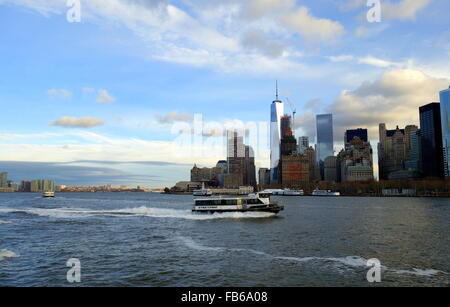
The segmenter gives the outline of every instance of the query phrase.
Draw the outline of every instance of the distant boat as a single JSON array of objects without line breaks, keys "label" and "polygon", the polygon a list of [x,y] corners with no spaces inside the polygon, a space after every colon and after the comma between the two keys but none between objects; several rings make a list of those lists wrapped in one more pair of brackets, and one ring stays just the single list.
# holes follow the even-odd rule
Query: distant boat
[{"label": "distant boat", "polygon": [[284,190],[282,195],[285,196],[302,196],[304,195],[304,191],[302,190],[294,190],[286,189]]},{"label": "distant boat", "polygon": [[204,183],[203,184],[201,189],[194,190],[193,192],[193,196],[212,196],[212,190],[208,189],[206,189]]},{"label": "distant boat", "polygon": [[44,192],[42,196],[45,198],[51,198],[55,197],[55,192],[51,191],[48,191]]},{"label": "distant boat", "polygon": [[312,192],[312,196],[340,196],[340,192],[333,192],[330,190],[319,190],[317,189]]},{"label": "distant boat", "polygon": [[268,189],[261,192],[262,193],[268,193],[272,195],[281,196],[302,196],[304,195],[304,191],[302,190],[281,189]]}]

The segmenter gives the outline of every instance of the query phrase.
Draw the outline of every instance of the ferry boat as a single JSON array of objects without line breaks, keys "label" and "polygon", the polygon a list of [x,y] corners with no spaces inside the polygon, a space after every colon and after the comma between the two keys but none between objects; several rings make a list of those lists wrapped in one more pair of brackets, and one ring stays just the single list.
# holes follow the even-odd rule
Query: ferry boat
[{"label": "ferry boat", "polygon": [[284,190],[282,195],[285,196],[302,196],[304,195],[304,191],[302,190],[294,190],[286,189]]},{"label": "ferry boat", "polygon": [[213,193],[212,192],[210,189],[201,189],[197,190],[194,190],[193,192],[193,196],[212,196]]},{"label": "ferry boat", "polygon": [[319,190],[317,189],[312,192],[312,196],[340,196],[340,192],[333,192],[330,190]]},{"label": "ferry boat", "polygon": [[45,198],[51,198],[55,197],[55,192],[51,191],[48,191],[44,192],[42,196]]},{"label": "ferry boat", "polygon": [[222,197],[203,199],[195,199],[195,204],[192,210],[193,212],[208,213],[238,212],[267,212],[276,214],[280,211],[284,210],[284,206],[270,200],[270,194],[266,193],[258,193],[256,194],[251,194],[246,196],[230,197],[222,198]]},{"label": "ferry boat", "polygon": [[277,196],[302,196],[304,195],[304,191],[302,190],[280,189],[267,189],[261,192]]},{"label": "ferry boat", "polygon": [[201,189],[194,190],[193,192],[193,196],[212,196],[212,190],[208,189],[206,189],[204,183],[203,184]]}]

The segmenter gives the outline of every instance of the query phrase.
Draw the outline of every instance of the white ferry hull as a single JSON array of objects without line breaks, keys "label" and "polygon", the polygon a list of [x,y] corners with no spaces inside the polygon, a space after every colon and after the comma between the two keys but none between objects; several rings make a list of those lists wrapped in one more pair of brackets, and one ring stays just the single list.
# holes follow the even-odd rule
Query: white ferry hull
[{"label": "white ferry hull", "polygon": [[272,213],[276,214],[285,209],[283,208],[285,207],[278,205],[266,205],[262,206],[246,208],[242,208],[226,206],[210,206],[212,207],[197,206],[192,209],[192,212],[203,213],[218,213],[241,212],[243,213],[248,212],[263,212]]}]

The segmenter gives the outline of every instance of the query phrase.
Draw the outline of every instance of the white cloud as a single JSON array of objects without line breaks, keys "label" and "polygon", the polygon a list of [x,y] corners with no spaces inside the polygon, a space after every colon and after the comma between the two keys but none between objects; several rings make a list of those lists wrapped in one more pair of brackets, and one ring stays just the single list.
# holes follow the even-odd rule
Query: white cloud
[{"label": "white cloud", "polygon": [[386,123],[388,127],[403,126],[410,124],[418,124],[419,113],[418,107],[439,100],[438,95],[441,90],[446,88],[450,81],[446,79],[440,79],[434,78],[418,70],[410,69],[395,69],[384,72],[380,78],[372,82],[367,81],[362,83],[357,89],[343,91],[339,97],[329,106],[328,111],[334,114],[336,128],[336,132],[341,136],[346,128],[352,128],[365,127],[369,128],[371,139],[376,139],[378,135],[378,123]]},{"label": "white cloud", "polygon": [[[165,61],[203,67],[210,67],[226,72],[264,73],[283,71],[280,65],[284,67],[303,66],[298,60],[299,51],[292,38],[299,35],[310,43],[326,43],[343,33],[343,26],[338,22],[313,16],[306,7],[298,6],[296,0],[260,0],[244,1],[232,0],[226,1],[210,0],[184,1],[184,6],[177,6],[166,0],[149,1],[141,0],[92,0],[83,2],[82,11],[82,22],[89,22],[126,27],[142,39],[145,56]],[[46,14],[66,14],[67,8],[63,0],[58,1],[42,0],[31,1],[23,0],[4,0],[5,3],[24,6]],[[254,33],[257,28],[259,33]]]},{"label": "white cloud", "polygon": [[295,11],[286,15],[282,19],[283,23],[290,29],[297,32],[303,36],[308,40],[313,41],[327,41],[334,40],[338,37],[345,33],[344,27],[338,22],[327,19],[321,18],[317,18],[311,15],[307,7],[300,7]]},{"label": "white cloud", "polygon": [[172,124],[176,122],[187,122],[192,121],[193,117],[191,114],[183,113],[178,113],[177,111],[173,111],[165,115],[155,115],[156,118],[159,124]]},{"label": "white cloud", "polygon": [[356,57],[352,55],[341,55],[337,56],[328,56],[327,58],[332,62],[352,62],[360,64],[364,64],[376,67],[385,68],[398,68],[402,67],[407,66],[407,63],[392,62],[392,61],[382,59],[375,57],[371,55],[368,55],[364,57]]},{"label": "white cloud", "polygon": [[72,94],[71,91],[64,89],[51,89],[46,92],[50,95],[50,96],[61,99],[69,98]]},{"label": "white cloud", "polygon": [[107,92],[109,91],[102,89],[101,88],[98,92],[99,96],[97,98],[96,102],[99,103],[114,103],[116,100],[112,95]]},{"label": "white cloud", "polygon": [[431,0],[404,0],[399,2],[383,1],[382,4],[382,18],[391,19],[396,19],[403,20],[414,19],[419,11],[427,7],[431,2]]},{"label": "white cloud", "polygon": [[58,126],[68,128],[90,128],[98,126],[104,125],[104,123],[101,119],[93,117],[73,118],[75,117],[64,116],[66,117],[61,117],[60,119],[53,121],[49,124],[52,126]]}]

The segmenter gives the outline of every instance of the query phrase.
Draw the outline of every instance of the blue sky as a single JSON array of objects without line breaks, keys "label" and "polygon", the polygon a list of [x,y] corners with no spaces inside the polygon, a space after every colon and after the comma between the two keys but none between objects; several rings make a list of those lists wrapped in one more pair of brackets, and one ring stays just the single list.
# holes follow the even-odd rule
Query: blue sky
[{"label": "blue sky", "polygon": [[[381,1],[381,23],[368,23],[366,0],[251,0],[247,1],[191,0],[99,0],[81,1],[81,23],[68,23],[66,0],[0,0],[0,61],[2,76],[0,80],[0,158],[2,170],[9,171],[11,179],[55,178],[61,184],[123,184],[159,187],[189,179],[189,167],[194,163],[211,167],[226,151],[210,153],[203,142],[199,154],[188,153],[174,141],[180,136],[172,132],[173,125],[192,125],[193,114],[201,114],[205,123],[213,126],[255,123],[262,126],[269,121],[270,102],[274,99],[274,82],[279,79],[281,100],[289,99],[297,110],[296,136],[307,135],[314,141],[315,113],[332,112],[335,119],[335,147],[340,148],[345,128],[368,127],[375,150],[378,123],[383,122],[392,127],[418,123],[418,106],[438,100],[438,92],[450,85],[450,21],[446,12],[450,12],[450,2],[443,0],[421,0]],[[269,157],[264,142],[265,130],[260,128],[257,155],[258,166],[267,167]],[[223,145],[223,138],[210,136],[205,141]],[[286,104],[286,112],[292,112]]]}]

